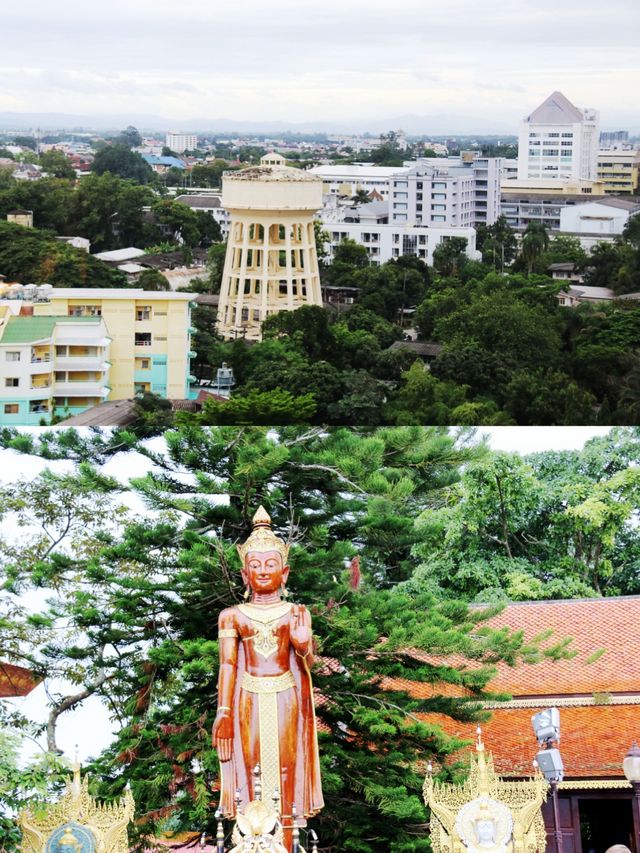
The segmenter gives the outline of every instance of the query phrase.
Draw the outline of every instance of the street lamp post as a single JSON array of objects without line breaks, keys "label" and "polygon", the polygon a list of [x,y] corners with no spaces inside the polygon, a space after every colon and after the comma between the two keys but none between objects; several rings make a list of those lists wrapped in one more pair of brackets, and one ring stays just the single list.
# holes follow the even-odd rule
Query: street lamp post
[{"label": "street lamp post", "polygon": [[532,725],[541,749],[537,754],[533,765],[538,766],[550,784],[552,801],[554,833],[556,853],[563,853],[563,839],[560,815],[558,791],[558,783],[563,780],[564,770],[562,758],[559,750],[556,745],[560,740],[560,723],[559,712],[557,708],[550,708],[532,716]]},{"label": "street lamp post", "polygon": [[634,741],[623,761],[623,770],[626,777],[631,784],[633,789],[632,802],[633,826],[635,849],[635,853],[640,853],[640,749],[636,741]]}]

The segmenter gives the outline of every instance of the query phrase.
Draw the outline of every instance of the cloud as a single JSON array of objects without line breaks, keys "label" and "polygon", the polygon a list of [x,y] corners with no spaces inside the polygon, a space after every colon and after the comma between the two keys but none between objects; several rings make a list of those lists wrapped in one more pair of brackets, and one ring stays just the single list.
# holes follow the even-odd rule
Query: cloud
[{"label": "cloud", "polygon": [[480,108],[497,121],[516,122],[557,87],[576,102],[622,118],[634,102],[638,76],[635,44],[640,26],[640,5],[634,0],[609,0],[605,11],[600,0],[513,0],[488,0],[483,5],[474,0],[397,0],[323,0],[323,4],[305,4],[297,0],[237,0],[233,3],[185,0],[178,6],[165,0],[112,0],[107,4],[89,4],[75,0],[53,5],[47,0],[33,0],[26,6],[12,3],[3,13],[3,105],[5,109],[158,113],[180,118],[227,115],[236,119],[341,120],[354,117],[426,112],[430,106],[475,115]]}]

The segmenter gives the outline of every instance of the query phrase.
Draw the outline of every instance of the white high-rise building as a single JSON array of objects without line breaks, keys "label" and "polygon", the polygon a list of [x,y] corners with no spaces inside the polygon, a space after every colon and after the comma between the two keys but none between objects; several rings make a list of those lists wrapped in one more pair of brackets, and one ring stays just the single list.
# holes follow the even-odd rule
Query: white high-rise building
[{"label": "white high-rise building", "polygon": [[578,109],[561,93],[556,90],[539,107],[523,120],[519,136],[518,159],[518,180],[525,180],[534,178],[566,180],[595,180],[597,176],[597,157],[599,145],[599,114],[593,109]]},{"label": "white high-rise building", "polygon": [[197,148],[198,138],[196,134],[191,134],[172,132],[168,132],[166,135],[165,143],[168,148],[177,153],[182,153],[187,150],[191,151]]},{"label": "white high-rise building", "polygon": [[445,158],[420,158],[403,174],[397,174],[389,178],[389,222],[395,224],[434,226],[474,226],[479,224],[492,225],[500,214],[500,192],[501,158],[484,157],[478,152],[463,152],[459,157]]}]

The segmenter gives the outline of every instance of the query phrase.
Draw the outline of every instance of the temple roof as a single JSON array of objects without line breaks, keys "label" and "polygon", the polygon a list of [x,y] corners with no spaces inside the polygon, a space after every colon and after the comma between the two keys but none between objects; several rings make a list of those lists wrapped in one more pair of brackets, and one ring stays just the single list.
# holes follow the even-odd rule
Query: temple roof
[{"label": "temple roof", "polygon": [[16,665],[0,662],[0,698],[17,697],[25,696],[33,690],[37,685],[39,681],[30,670]]}]

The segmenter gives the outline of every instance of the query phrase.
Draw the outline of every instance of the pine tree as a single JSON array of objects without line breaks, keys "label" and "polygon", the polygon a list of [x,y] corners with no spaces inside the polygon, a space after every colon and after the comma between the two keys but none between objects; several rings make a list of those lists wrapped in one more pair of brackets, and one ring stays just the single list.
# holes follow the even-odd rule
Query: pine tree
[{"label": "pine tree", "polygon": [[[429,851],[425,811],[420,793],[426,759],[443,762],[443,778],[461,772],[451,757],[462,744],[423,718],[432,711],[464,720],[479,719],[492,663],[540,654],[516,636],[481,625],[495,611],[469,611],[465,604],[397,588],[412,576],[417,515],[439,503],[443,489],[459,479],[461,466],[483,452],[469,445],[469,432],[451,436],[445,429],[412,427],[371,430],[286,427],[277,429],[186,427],[166,433],[167,455],[137,445],[156,465],[154,472],[132,484],[153,512],[150,516],[122,518],[117,509],[110,524],[87,520],[74,543],[44,553],[45,542],[7,553],[0,562],[12,592],[38,585],[56,592],[42,623],[53,626],[63,618],[68,629],[62,640],[52,631],[49,641],[31,654],[45,672],[73,672],[76,680],[106,699],[122,726],[113,745],[92,763],[101,796],[116,797],[129,781],[137,803],[139,837],[163,828],[213,831],[218,765],[209,740],[216,704],[218,611],[240,600],[241,587],[235,543],[249,535],[253,510],[264,503],[278,532],[292,540],[290,589],[293,598],[311,608],[320,661],[314,673],[326,809],[313,822],[327,850],[372,851]],[[64,454],[81,460],[77,473],[21,487],[41,496],[42,519],[60,510],[56,496],[73,493],[67,507],[117,496],[119,486],[87,463],[136,444],[128,434],[83,436],[58,431],[38,439],[4,432],[3,443],[54,456]],[[426,682],[434,688],[429,699],[412,698],[410,681]],[[465,698],[453,699],[445,686],[454,684]],[[27,494],[23,491],[23,514],[29,512]],[[8,489],[4,506],[16,494]]]}]

